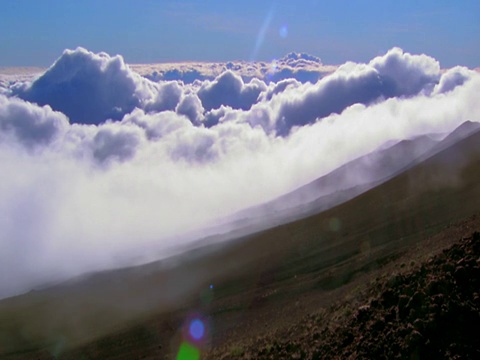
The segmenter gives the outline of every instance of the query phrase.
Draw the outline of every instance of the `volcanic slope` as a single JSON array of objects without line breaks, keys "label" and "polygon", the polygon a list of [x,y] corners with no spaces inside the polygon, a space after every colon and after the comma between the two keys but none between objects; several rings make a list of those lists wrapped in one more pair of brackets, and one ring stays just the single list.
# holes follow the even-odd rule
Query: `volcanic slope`
[{"label": "volcanic slope", "polygon": [[[261,230],[315,214],[347,201],[375,187],[467,137],[480,129],[480,123],[466,121],[448,135],[433,134],[420,136],[411,140],[404,140],[390,145],[386,144],[383,149],[378,150],[353,160],[325,175],[293,191],[264,204],[253,207],[242,211],[224,220],[232,228],[237,228],[236,233],[247,233],[253,229]],[[444,139],[437,141],[439,137]]]},{"label": "volcanic slope", "polygon": [[[61,358],[77,358],[84,356],[98,358],[128,358],[134,355],[167,357],[178,349],[182,324],[191,312],[202,313],[211,323],[210,338],[206,346],[221,347],[243,338],[259,336],[273,329],[280,329],[290,325],[306,314],[335,300],[366,274],[381,270],[388,263],[402,257],[406,252],[452,224],[480,211],[480,132],[477,131],[374,188],[347,202],[319,214],[222,244],[199,249],[172,259],[136,268],[102,273],[52,288],[4,300],[0,304],[0,355],[6,358],[51,358],[52,354]],[[209,284],[215,284],[212,301],[204,302],[202,294]],[[429,246],[421,251],[430,252]]]}]

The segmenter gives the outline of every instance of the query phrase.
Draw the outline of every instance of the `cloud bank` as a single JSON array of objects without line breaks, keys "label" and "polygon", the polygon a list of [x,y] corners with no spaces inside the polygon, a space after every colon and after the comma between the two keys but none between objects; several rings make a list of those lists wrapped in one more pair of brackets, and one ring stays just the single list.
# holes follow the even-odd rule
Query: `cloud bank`
[{"label": "cloud bank", "polygon": [[90,124],[96,124],[108,118],[119,119],[150,98],[152,88],[150,83],[144,80],[137,74],[131,71],[125,64],[121,56],[111,57],[104,53],[94,54],[78,47],[75,51],[67,50],[43,75],[27,86],[17,89],[16,95],[25,100],[42,105],[49,104],[53,109],[63,112],[74,122]]},{"label": "cloud bank", "polygon": [[[480,121],[478,95],[480,88],[480,74],[459,66],[442,73],[438,61],[425,55],[413,55],[396,48],[366,64],[348,63],[314,83],[303,83],[294,78],[269,83],[260,78],[246,81],[230,68],[213,79],[188,83],[177,81],[152,81],[138,75],[127,66],[121,57],[92,53],[82,49],[67,51],[42,75],[31,82],[4,83],[0,95],[0,172],[5,175],[0,185],[0,297],[14,295],[38,286],[88,272],[139,263],[163,257],[183,246],[187,240],[181,234],[199,229],[239,210],[274,199],[335,169],[348,161],[376,150],[388,143],[432,133],[448,133],[465,121]],[[291,55],[289,66],[296,67],[307,61],[319,63],[319,59]]]},{"label": "cloud bank", "polygon": [[186,84],[191,84],[197,81],[212,80],[229,69],[242,78],[245,83],[255,78],[263,81],[267,83],[276,82],[287,79],[295,79],[300,82],[305,83],[307,82],[314,83],[323,77],[335,71],[336,66],[332,66],[324,65],[320,58],[308,54],[292,52],[279,59],[274,59],[270,62],[256,62],[234,61],[223,63],[202,63],[142,64],[132,65],[133,69],[144,76],[148,79],[156,82],[163,81],[181,81]]}]

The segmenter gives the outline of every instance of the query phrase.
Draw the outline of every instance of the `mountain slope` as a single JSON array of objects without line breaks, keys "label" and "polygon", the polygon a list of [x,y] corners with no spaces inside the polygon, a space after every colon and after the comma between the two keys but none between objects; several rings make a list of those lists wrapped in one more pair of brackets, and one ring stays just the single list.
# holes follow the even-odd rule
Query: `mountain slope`
[{"label": "mountain slope", "polygon": [[[228,313],[217,312],[224,305],[235,308],[246,303],[252,313],[264,311],[270,315],[292,301],[292,294],[330,291],[342,287],[366,269],[418,242],[454,221],[462,219],[479,211],[480,181],[480,133],[476,132],[375,188],[349,201],[319,214],[223,244],[196,250],[169,260],[140,267],[97,274],[83,280],[5,300],[0,302],[0,355],[32,349],[42,348],[51,353],[60,346],[69,347],[88,341],[161,313],[175,313],[176,309],[189,308],[200,291],[213,281],[216,285],[216,301],[211,306],[216,317],[218,342],[228,332]],[[260,301],[258,295],[274,286],[276,290],[275,301]],[[243,320],[238,320],[238,326],[243,326]]]},{"label": "mountain slope", "polygon": [[252,228],[258,231],[315,214],[347,201],[373,188],[467,137],[480,129],[480,123],[466,121],[442,140],[434,140],[439,134],[421,136],[411,140],[405,140],[355,159],[325,175],[303,186],[267,203],[243,210],[227,219],[228,227],[236,229],[237,234],[248,234]]}]

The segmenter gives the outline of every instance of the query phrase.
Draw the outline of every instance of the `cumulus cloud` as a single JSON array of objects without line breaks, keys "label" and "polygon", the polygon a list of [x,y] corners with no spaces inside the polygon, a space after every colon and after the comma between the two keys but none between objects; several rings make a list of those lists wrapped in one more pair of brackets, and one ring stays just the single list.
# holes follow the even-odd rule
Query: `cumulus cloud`
[{"label": "cumulus cloud", "polygon": [[211,72],[206,73],[202,73],[201,70],[193,68],[187,69],[181,69],[176,68],[172,69],[168,69],[161,72],[155,70],[150,74],[146,74],[145,77],[150,80],[157,82],[164,81],[182,81],[183,83],[190,84],[196,81],[212,80],[215,76],[210,74]]},{"label": "cumulus cloud", "polygon": [[290,52],[282,58],[279,62],[294,67],[306,67],[312,65],[322,65],[322,60],[318,57],[306,53],[302,53]]},{"label": "cumulus cloud", "polygon": [[205,113],[202,123],[204,126],[209,127],[216,125],[220,122],[221,119],[227,119],[227,114],[230,116],[235,113],[231,107],[226,106],[222,105],[219,109],[214,109]]},{"label": "cumulus cloud", "polygon": [[393,48],[385,55],[374,59],[368,64],[372,67],[377,70],[380,77],[384,85],[384,94],[386,97],[399,96],[408,96],[415,95],[423,91],[431,91],[440,77],[440,64],[434,59],[426,55],[414,55],[404,52],[399,48]]},{"label": "cumulus cloud", "polygon": [[258,79],[268,83],[281,81],[281,80],[293,78],[303,83],[307,82],[314,83],[323,77],[335,71],[336,66],[324,65],[319,57],[303,53],[296,53],[292,52],[281,58],[277,59],[273,59],[269,62],[258,62],[232,61],[225,63],[200,63],[190,62],[186,63],[164,64],[148,64],[132,65],[132,67],[146,78],[155,82],[168,81],[180,81],[186,84],[192,84],[197,81],[213,80],[228,70],[232,71],[243,79],[244,83],[254,79]]},{"label": "cumulus cloud", "polygon": [[110,159],[114,159],[122,161],[132,158],[135,155],[136,149],[141,140],[141,135],[139,131],[132,131],[132,129],[114,127],[109,124],[101,127],[95,135],[92,144],[93,156],[102,163]]},{"label": "cumulus cloud", "polygon": [[294,88],[298,88],[301,84],[301,83],[294,79],[285,79],[287,80],[282,80],[276,83],[271,83],[266,91],[262,92],[260,96],[259,95],[259,100],[263,101],[267,101],[271,100],[273,96],[280,93],[286,91],[287,87]]},{"label": "cumulus cloud", "polygon": [[62,112],[69,117],[72,122],[91,124],[97,124],[108,119],[119,119],[152,97],[153,85],[143,78],[129,69],[120,55],[112,57],[104,53],[95,54],[82,48],[78,48],[74,50],[65,50],[61,57],[40,77],[24,88],[17,89],[16,96],[41,105],[49,105],[54,109]]},{"label": "cumulus cloud", "polygon": [[207,110],[217,109],[222,105],[231,107],[237,109],[248,110],[251,106],[257,102],[259,94],[267,89],[266,84],[256,78],[244,85],[242,78],[231,71],[228,70],[211,82],[209,81],[205,82],[198,91],[198,96],[202,102],[203,107]]},{"label": "cumulus cloud", "polygon": [[438,84],[435,86],[434,91],[436,93],[445,93],[454,90],[458,86],[463,85],[468,79],[472,77],[472,71],[464,67],[457,66],[453,68],[446,71],[442,76]]},{"label": "cumulus cloud", "polygon": [[7,81],[0,79],[0,95],[5,95],[5,96],[9,94],[10,92],[9,87],[9,83]]},{"label": "cumulus cloud", "polygon": [[201,101],[196,94],[186,94],[180,101],[175,109],[178,114],[184,115],[188,117],[193,124],[199,125],[202,121],[205,110],[202,105]]},{"label": "cumulus cloud", "polygon": [[264,81],[269,82],[278,82],[287,79],[294,79],[302,83],[316,83],[318,80],[332,72],[333,67],[327,67],[323,66],[321,59],[315,56],[304,53],[298,53],[292,52],[277,60],[273,60],[272,63],[268,64],[262,69],[264,76]]},{"label": "cumulus cloud", "polygon": [[14,98],[10,99],[4,96],[0,95],[0,139],[6,140],[7,138],[12,137],[17,141],[29,148],[33,148],[38,146],[47,145],[53,141],[59,134],[65,131],[68,125],[68,120],[64,114],[58,112],[54,112],[49,106],[39,107],[19,99]]},{"label": "cumulus cloud", "polygon": [[[52,281],[64,280],[78,274],[157,259],[182,246],[187,240],[179,235],[191,231],[196,231],[222,217],[248,207],[269,201],[317,178],[353,159],[376,150],[388,143],[432,133],[448,133],[466,120],[480,122],[478,95],[480,88],[480,74],[461,67],[441,73],[435,60],[427,57],[407,54],[398,49],[393,50],[367,64],[345,64],[334,73],[313,84],[303,84],[293,79],[267,85],[259,80],[246,83],[237,75],[227,72],[212,81],[187,85],[175,82],[153,84],[132,75],[120,58],[78,50],[66,53],[42,76],[25,89],[42,89],[53,98],[65,100],[65,104],[58,104],[66,113],[56,112],[54,104],[42,106],[13,97],[0,96],[0,173],[7,174],[0,184],[0,245],[0,297],[16,294]],[[81,109],[72,99],[86,101],[84,110],[100,122],[73,121],[71,111]],[[93,105],[88,104],[89,97],[83,92],[92,87],[91,92],[100,96]],[[51,95],[64,88],[71,92],[68,99]],[[112,107],[123,108],[114,117],[110,116]],[[35,85],[40,79],[58,80],[46,83]],[[112,94],[120,94],[120,99],[113,99]],[[78,94],[73,85],[79,82]]]},{"label": "cumulus cloud", "polygon": [[310,124],[333,113],[338,114],[350,106],[356,104],[369,105],[387,98],[396,97],[408,97],[423,93],[431,93],[440,77],[440,68],[437,61],[430,57],[423,55],[412,55],[404,52],[398,48],[394,48],[383,56],[375,58],[368,64],[347,63],[339,67],[337,71],[314,84],[305,84],[298,86],[282,83],[282,89],[274,90],[274,94],[267,92],[261,98],[270,101],[257,103],[252,109],[252,116],[245,115],[244,119],[252,124],[258,124],[258,113],[268,114],[268,122],[262,116],[260,124],[269,124],[268,131],[274,131],[282,136],[288,134],[292,127]]},{"label": "cumulus cloud", "polygon": [[142,109],[137,109],[130,114],[126,115],[121,123],[126,125],[133,124],[143,129],[148,140],[156,141],[167,135],[176,131],[181,128],[190,126],[186,117],[180,116],[174,112],[168,111],[157,113],[146,114]]},{"label": "cumulus cloud", "polygon": [[175,81],[161,83],[157,90],[155,98],[146,103],[144,107],[147,111],[154,112],[158,112],[170,110],[174,110],[178,104],[183,91],[179,83]]}]

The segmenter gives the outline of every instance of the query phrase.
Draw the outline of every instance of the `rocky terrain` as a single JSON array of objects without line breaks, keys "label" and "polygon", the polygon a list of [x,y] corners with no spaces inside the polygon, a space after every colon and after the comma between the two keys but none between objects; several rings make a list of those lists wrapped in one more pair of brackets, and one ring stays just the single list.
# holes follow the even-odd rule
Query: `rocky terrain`
[{"label": "rocky terrain", "polygon": [[[480,359],[480,339],[476,330],[480,327],[480,232],[476,231],[471,236],[463,238],[437,255],[418,265],[412,260],[408,270],[404,270],[389,278],[378,278],[372,282],[371,286],[354,300],[334,304],[329,308],[305,317],[300,323],[282,332],[258,339],[244,347],[238,345],[226,353],[216,352],[210,354],[211,358],[268,359],[470,359]],[[400,267],[407,268],[404,262]],[[363,300],[363,305],[357,306]]]}]

